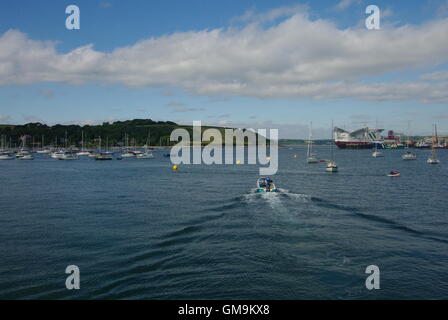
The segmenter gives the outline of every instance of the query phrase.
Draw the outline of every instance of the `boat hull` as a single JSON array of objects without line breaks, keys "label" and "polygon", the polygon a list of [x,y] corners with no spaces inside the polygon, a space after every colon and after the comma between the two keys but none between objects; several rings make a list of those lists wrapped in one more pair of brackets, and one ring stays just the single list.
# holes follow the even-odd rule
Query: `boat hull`
[{"label": "boat hull", "polygon": [[375,144],[370,142],[366,142],[348,141],[335,141],[335,144],[341,149],[373,149]]}]

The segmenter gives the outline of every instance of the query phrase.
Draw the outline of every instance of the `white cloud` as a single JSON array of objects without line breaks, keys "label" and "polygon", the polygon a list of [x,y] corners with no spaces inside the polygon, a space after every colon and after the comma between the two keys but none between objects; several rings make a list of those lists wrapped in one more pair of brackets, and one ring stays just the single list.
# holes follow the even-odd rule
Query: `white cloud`
[{"label": "white cloud", "polygon": [[130,87],[181,88],[188,93],[209,96],[246,96],[262,98],[311,98],[315,99],[344,98],[379,101],[390,100],[417,100],[423,102],[448,102],[448,84],[444,81],[430,83],[423,78],[412,82],[370,82],[362,81],[368,76],[380,76],[388,72],[423,71],[448,62],[448,43],[446,35],[448,28],[448,19],[441,19],[417,26],[386,27],[378,31],[371,31],[358,27],[340,30],[329,20],[311,20],[304,11],[297,12],[290,9],[279,10],[254,19],[263,20],[293,14],[266,29],[255,23],[251,23],[243,27],[184,32],[143,40],[131,46],[118,48],[109,53],[96,51],[91,44],[77,48],[66,54],[58,53],[54,42],[37,41],[29,39],[27,35],[16,30],[11,30],[0,36],[0,85],[54,82],[69,84],[97,83],[102,84],[122,84]]},{"label": "white cloud", "polygon": [[444,70],[442,71],[434,72],[425,74],[420,77],[424,80],[439,81],[448,81],[448,70]]}]

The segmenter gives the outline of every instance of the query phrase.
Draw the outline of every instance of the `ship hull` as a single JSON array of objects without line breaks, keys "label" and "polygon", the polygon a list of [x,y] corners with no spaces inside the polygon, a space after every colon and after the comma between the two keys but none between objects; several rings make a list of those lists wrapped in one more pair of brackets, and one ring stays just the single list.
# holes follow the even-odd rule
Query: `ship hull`
[{"label": "ship hull", "polygon": [[354,142],[346,141],[335,141],[335,144],[341,149],[373,149],[375,144],[370,142],[358,142],[352,141]]}]

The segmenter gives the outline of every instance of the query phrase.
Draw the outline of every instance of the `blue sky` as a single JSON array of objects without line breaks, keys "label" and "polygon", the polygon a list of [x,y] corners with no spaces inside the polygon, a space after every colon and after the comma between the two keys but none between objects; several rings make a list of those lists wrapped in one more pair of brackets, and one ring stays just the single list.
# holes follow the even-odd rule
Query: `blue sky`
[{"label": "blue sky", "polygon": [[[305,138],[310,120],[316,129],[315,136],[324,138],[328,133],[331,120],[342,127],[352,130],[364,125],[374,126],[377,120],[381,127],[403,131],[411,119],[413,133],[430,134],[432,123],[437,122],[442,133],[448,134],[448,67],[448,37],[443,38],[440,34],[448,34],[448,1],[372,1],[353,0],[331,1],[270,1],[260,0],[198,1],[116,1],[25,1],[0,2],[0,123],[22,123],[37,121],[48,123],[91,123],[137,118],[148,118],[188,123],[197,119],[209,124],[263,128],[279,128],[282,138]],[[376,4],[381,10],[381,30],[364,30],[365,9],[368,4]],[[71,4],[79,6],[81,13],[81,29],[68,31],[65,27],[65,7]]]}]

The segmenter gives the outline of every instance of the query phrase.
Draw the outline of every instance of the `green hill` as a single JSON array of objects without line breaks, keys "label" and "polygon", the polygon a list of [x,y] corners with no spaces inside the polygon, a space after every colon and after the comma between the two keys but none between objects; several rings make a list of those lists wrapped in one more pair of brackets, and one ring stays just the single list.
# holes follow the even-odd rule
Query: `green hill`
[{"label": "green hill", "polygon": [[[11,147],[19,146],[21,142],[20,137],[27,135],[27,145],[31,146],[34,140],[34,146],[39,147],[43,137],[45,145],[62,146],[66,144],[65,137],[67,133],[67,145],[80,147],[82,138],[82,133],[84,133],[84,142],[86,147],[93,147],[97,145],[100,136],[104,147],[107,140],[110,146],[124,146],[125,142],[125,135],[128,135],[129,146],[141,146],[146,144],[148,133],[150,131],[150,146],[168,146],[176,144],[178,142],[170,142],[169,138],[172,131],[177,128],[185,128],[189,133],[192,138],[192,126],[178,125],[177,123],[169,121],[154,121],[150,119],[133,119],[135,120],[117,121],[112,123],[106,122],[100,125],[63,125],[57,124],[53,126],[49,126],[41,123],[29,123],[22,125],[0,125],[0,133],[7,145],[11,140]],[[222,136],[224,141],[224,130],[227,128],[219,127],[213,127],[203,126],[202,130],[209,128],[215,128],[221,131]]]}]

